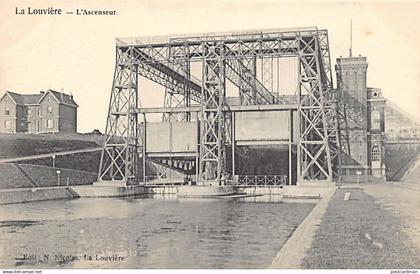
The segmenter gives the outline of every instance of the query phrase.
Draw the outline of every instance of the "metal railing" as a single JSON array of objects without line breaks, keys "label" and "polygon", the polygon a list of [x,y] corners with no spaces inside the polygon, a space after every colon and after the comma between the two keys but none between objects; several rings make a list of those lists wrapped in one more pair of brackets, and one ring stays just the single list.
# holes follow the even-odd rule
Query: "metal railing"
[{"label": "metal railing", "polygon": [[286,185],[287,179],[287,175],[237,175],[237,180],[235,180],[234,184],[236,185],[253,186],[282,186]]}]

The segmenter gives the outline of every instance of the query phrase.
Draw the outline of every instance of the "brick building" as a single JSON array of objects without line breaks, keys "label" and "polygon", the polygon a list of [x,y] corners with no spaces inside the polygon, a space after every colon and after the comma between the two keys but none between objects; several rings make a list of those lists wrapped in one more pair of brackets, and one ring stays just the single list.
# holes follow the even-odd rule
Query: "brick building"
[{"label": "brick building", "polygon": [[385,111],[386,99],[384,98],[380,89],[367,87],[367,67],[368,69],[367,57],[355,57],[337,58],[336,68],[337,82],[338,89],[342,90],[344,98],[351,107],[351,109],[346,110],[348,141],[350,145],[350,153],[343,163],[343,175],[342,179],[345,181],[356,181],[358,174],[361,181],[385,181],[385,141]]},{"label": "brick building", "polygon": [[71,95],[59,92],[50,89],[36,94],[20,94],[8,91],[0,98],[0,133],[73,133],[77,131],[77,110],[78,106]]}]

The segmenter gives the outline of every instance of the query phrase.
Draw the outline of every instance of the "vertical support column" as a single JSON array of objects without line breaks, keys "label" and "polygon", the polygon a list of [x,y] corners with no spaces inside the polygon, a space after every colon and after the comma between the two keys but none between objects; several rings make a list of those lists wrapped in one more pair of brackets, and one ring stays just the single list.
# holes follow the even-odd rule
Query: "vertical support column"
[{"label": "vertical support column", "polygon": [[[281,58],[279,53],[276,57],[276,87],[275,91],[277,96],[278,99],[280,95],[280,58]],[[280,43],[279,44],[280,46]]]},{"label": "vertical support column", "polygon": [[196,151],[195,168],[196,176],[195,181],[196,179],[196,183],[199,181],[199,177],[200,173],[199,169],[200,165],[199,161],[200,161],[199,157],[200,157],[201,146],[200,141],[201,136],[200,135],[201,130],[200,129],[200,125],[201,125],[199,117],[199,113],[196,113],[197,115],[196,123],[197,127],[197,133],[196,144],[197,142]]},{"label": "vertical support column", "polygon": [[[169,48],[167,53],[167,57],[169,61],[168,66],[177,72],[184,76],[187,81],[190,79],[191,73],[189,54],[189,46],[179,47],[175,49]],[[177,93],[167,88],[165,90],[164,107],[189,107],[191,104],[190,88],[186,85],[187,86],[184,94]],[[191,121],[191,112],[185,113],[163,113],[163,121]]]},{"label": "vertical support column", "polygon": [[232,112],[231,115],[231,136],[232,154],[232,179],[235,175],[235,150],[236,142],[235,140],[236,136],[236,132],[235,128],[236,124],[235,118],[236,120],[236,112]]},{"label": "vertical support column", "polygon": [[289,172],[288,179],[288,185],[292,185],[292,151],[293,133],[293,114],[292,110],[289,110],[288,117],[289,138],[288,143],[288,174]]},{"label": "vertical support column", "polygon": [[318,169],[316,175],[319,178],[323,178],[323,173],[327,182],[333,182],[333,158],[332,158],[338,137],[333,135],[337,134],[336,127],[336,120],[328,120],[330,114],[334,114],[335,107],[331,95],[332,91],[325,75],[328,73],[323,65],[322,46],[319,38],[319,34],[318,32],[314,38],[315,46],[315,51],[314,53],[316,62],[318,90],[313,93],[315,94],[319,93],[320,110],[321,122],[317,129],[321,132],[321,138],[323,142],[324,150],[320,149],[316,154],[323,154],[319,158],[320,162],[323,167]]},{"label": "vertical support column", "polygon": [[298,112],[300,128],[298,142],[298,181],[307,180],[318,180],[332,182],[332,166],[329,143],[328,132],[328,125],[326,117],[326,112],[330,106],[326,103],[325,92],[322,78],[321,55],[317,33],[315,33],[311,37],[298,37],[299,51],[299,62],[300,68],[299,79]]},{"label": "vertical support column", "polygon": [[127,185],[137,183],[138,163],[138,125],[136,109],[138,108],[138,82],[137,65],[134,60],[132,47],[117,47],[116,51],[116,64],[109,106],[105,135],[98,176],[98,182],[115,182]]},{"label": "vertical support column", "polygon": [[344,124],[343,119],[345,115],[340,107],[338,94],[333,88],[332,77],[331,61],[329,47],[328,33],[325,29],[318,32],[317,38],[319,45],[321,67],[325,73],[322,79],[326,109],[326,117],[328,128],[328,134],[329,144],[333,174],[334,179],[340,180],[342,172],[342,160],[346,150],[347,131],[341,131],[340,127],[340,123]]},{"label": "vertical support column", "polygon": [[142,138],[142,169],[143,183],[145,184],[147,183],[146,164],[147,146],[147,137],[146,139],[147,133],[147,124],[146,113],[143,113],[143,119]]},{"label": "vertical support column", "polygon": [[225,94],[224,50],[224,45],[221,41],[217,43],[203,43],[202,46],[204,55],[203,60],[202,88],[201,101],[201,120],[200,143],[200,157],[199,184],[204,185],[219,185],[222,176],[225,172],[226,165],[225,160],[225,146],[224,141],[225,135],[224,122],[224,115],[222,111]]},{"label": "vertical support column", "polygon": [[302,68],[302,64],[300,59],[299,57],[297,61],[298,79],[298,95],[297,93],[298,101],[297,121],[297,125],[296,148],[296,156],[296,160],[297,180],[296,185],[299,185],[303,178],[302,169],[302,163],[303,159],[301,151],[302,141],[301,133],[303,132],[304,127],[303,127],[301,114],[302,108],[301,102],[302,92],[302,76],[301,78],[302,72],[301,73]]},{"label": "vertical support column", "polygon": [[[184,49],[183,68],[184,75],[187,80],[190,80],[191,78],[191,72],[190,53],[190,48],[187,46],[185,46]],[[184,103],[186,107],[190,107],[191,105],[191,93],[190,86],[188,85],[186,94],[185,98]],[[185,112],[185,120],[187,121],[191,121],[191,112],[187,112],[186,114]]]},{"label": "vertical support column", "polygon": [[259,48],[258,57],[261,63],[260,69],[260,80],[262,84],[269,92],[273,92],[273,88],[274,84],[273,79],[273,66],[274,62],[273,55],[268,53],[270,50],[270,45],[264,42],[266,37],[262,32],[261,35],[261,39],[259,42]]},{"label": "vertical support column", "polygon": [[253,56],[249,59],[248,64],[248,69],[249,67],[248,75],[246,76],[248,81],[252,82],[252,86],[250,91],[249,91],[251,94],[251,98],[250,103],[253,104],[257,104],[257,100],[256,89],[255,79],[257,79],[257,60],[256,56]]},{"label": "vertical support column", "polygon": [[[164,101],[163,106],[166,107],[171,107],[173,104],[175,98],[173,98],[174,96],[173,92],[170,88],[166,87],[165,88]],[[172,120],[173,116],[172,117],[171,113],[163,113],[162,116],[162,121],[165,122]],[[166,57],[168,61],[168,66],[171,61],[172,51],[172,49],[173,48],[169,47],[166,53]],[[166,168],[161,167],[161,170],[159,170],[159,173],[167,171],[166,170]]]},{"label": "vertical support column", "polygon": [[265,56],[261,58],[261,81],[264,86],[271,92],[273,92],[273,61],[274,61],[272,56]]}]

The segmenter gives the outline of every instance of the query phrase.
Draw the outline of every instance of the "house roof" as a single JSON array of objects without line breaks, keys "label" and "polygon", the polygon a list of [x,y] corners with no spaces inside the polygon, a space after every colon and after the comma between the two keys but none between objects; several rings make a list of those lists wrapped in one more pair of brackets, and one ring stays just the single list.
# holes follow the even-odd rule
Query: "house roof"
[{"label": "house roof", "polygon": [[49,89],[47,92],[49,91],[59,102],[60,103],[69,105],[73,106],[78,107],[77,103],[74,101],[73,96],[71,96],[67,94],[59,92]]},{"label": "house roof", "polygon": [[34,104],[38,104],[39,99],[42,97],[42,94],[24,94],[26,95],[21,95],[22,100],[24,105]]},{"label": "house roof", "polygon": [[40,94],[32,94],[24,95],[13,92],[7,91],[6,93],[11,97],[16,104],[20,105],[31,104],[28,102],[32,102],[36,105],[38,101],[42,95]]},{"label": "house roof", "polygon": [[47,95],[45,94],[52,94],[60,104],[64,104],[69,105],[74,107],[78,107],[77,103],[74,101],[73,96],[63,93],[58,92],[50,89],[49,88],[46,92],[37,94],[19,94],[14,92],[8,91],[6,91],[6,95],[7,94],[14,100],[16,104],[21,105],[33,105],[40,104],[41,100]]}]

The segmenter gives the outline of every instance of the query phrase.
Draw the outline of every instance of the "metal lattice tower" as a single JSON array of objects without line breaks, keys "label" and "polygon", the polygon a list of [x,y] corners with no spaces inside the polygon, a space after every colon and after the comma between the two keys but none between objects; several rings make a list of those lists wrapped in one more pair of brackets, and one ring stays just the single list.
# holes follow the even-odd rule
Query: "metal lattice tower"
[{"label": "metal lattice tower", "polygon": [[300,85],[298,97],[298,109],[299,113],[298,120],[299,127],[298,146],[297,156],[298,160],[297,166],[298,172],[298,181],[316,179],[332,181],[332,172],[331,149],[329,142],[327,111],[331,110],[333,106],[331,101],[326,97],[329,91],[325,89],[324,81],[325,75],[325,71],[322,65],[322,58],[318,34],[310,37],[303,37],[298,41],[299,81]]},{"label": "metal lattice tower", "polygon": [[[229,142],[229,126],[231,117],[224,112],[226,79],[238,87],[242,105],[287,104],[278,96],[279,88],[275,88],[274,66],[280,57],[296,57],[298,62],[298,93],[296,97],[298,118],[297,157],[298,181],[313,180],[331,181],[338,169],[341,150],[340,141],[338,98],[332,86],[331,66],[327,31],[314,28],[303,28],[291,30],[258,31],[201,35],[186,37],[163,37],[126,39],[117,41],[117,63],[110,103],[104,149],[101,158],[99,181],[114,180],[128,182],[138,177],[136,166],[139,157],[145,159],[142,145],[145,141],[142,132],[142,123],[138,123],[135,109],[138,105],[137,79],[139,75],[166,87],[164,107],[175,108],[186,107],[197,103],[200,107],[198,120],[200,124],[198,162],[198,182],[202,184],[217,183],[227,171],[225,147]],[[188,111],[165,114],[163,121],[189,121],[190,117]],[[161,163],[168,166],[174,165],[188,172],[192,167],[191,161],[180,159],[175,165],[171,159],[162,159]],[[191,62],[200,62],[202,72],[202,80],[195,79],[190,72]]]},{"label": "metal lattice tower", "polygon": [[220,42],[215,43],[203,43],[203,84],[201,106],[201,124],[200,149],[200,159],[199,180],[203,182],[208,181],[219,181],[225,169],[226,162],[224,142],[224,115],[222,111],[225,94],[225,81],[224,58],[224,44]]},{"label": "metal lattice tower", "polygon": [[120,182],[126,184],[135,183],[138,176],[138,149],[140,148],[139,139],[139,131],[140,127],[138,123],[136,111],[138,107],[138,67],[133,58],[133,48],[117,48],[116,57],[116,64],[114,77],[108,112],[108,115],[105,134],[106,138],[102,150],[98,180],[99,182],[106,181]]}]

